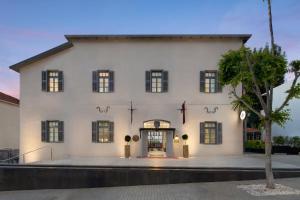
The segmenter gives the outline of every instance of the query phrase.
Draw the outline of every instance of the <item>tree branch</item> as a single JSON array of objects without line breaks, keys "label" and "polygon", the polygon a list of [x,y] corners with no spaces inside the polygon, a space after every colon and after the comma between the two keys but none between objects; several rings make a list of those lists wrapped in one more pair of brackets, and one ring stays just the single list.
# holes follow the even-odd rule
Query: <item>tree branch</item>
[{"label": "tree branch", "polygon": [[254,92],[258,98],[265,113],[267,113],[267,107],[264,101],[263,101],[261,92],[259,86],[258,86],[256,78],[254,73],[252,64],[250,62],[247,52],[246,53],[246,57],[247,63],[249,67],[249,69],[252,75],[251,77],[255,87],[255,89],[253,89]]},{"label": "tree branch", "polygon": [[235,98],[246,106],[246,107],[257,115],[259,116],[257,117],[264,118],[264,116],[253,108],[246,102],[240,97],[236,94],[236,91],[234,87],[232,93],[233,94]]},{"label": "tree branch", "polygon": [[[293,96],[292,97],[291,92],[289,92],[289,93],[286,97],[282,104],[281,105],[281,106],[276,109],[275,108],[275,112],[279,112],[286,106],[288,102]],[[294,90],[295,87],[297,83],[297,81],[300,75],[299,73],[295,72],[295,77],[291,86],[289,90],[288,91]]]}]

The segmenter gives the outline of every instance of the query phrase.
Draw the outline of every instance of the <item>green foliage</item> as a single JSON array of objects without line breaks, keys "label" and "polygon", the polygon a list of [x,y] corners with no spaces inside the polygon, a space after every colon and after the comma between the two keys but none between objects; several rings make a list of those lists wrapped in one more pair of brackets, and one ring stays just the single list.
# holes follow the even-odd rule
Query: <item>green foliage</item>
[{"label": "green foliage", "polygon": [[265,145],[263,141],[261,140],[250,140],[245,142],[245,146],[246,148],[257,149],[264,149],[265,147]]},{"label": "green foliage", "polygon": [[131,136],[127,135],[126,135],[124,139],[125,139],[125,142],[129,143],[131,140]]},{"label": "green foliage", "polygon": [[273,139],[274,144],[277,145],[284,145],[286,140],[285,139],[283,136],[274,136]]},{"label": "green foliage", "polygon": [[276,123],[282,127],[283,127],[285,123],[289,120],[291,120],[290,115],[290,109],[284,109],[282,110],[277,112],[273,112],[271,113],[271,117],[272,121]]},{"label": "green foliage", "polygon": [[188,140],[188,135],[187,134],[183,134],[182,137],[183,140]]},{"label": "green foliage", "polygon": [[300,70],[300,60],[294,60],[296,61],[292,61],[290,64],[291,68],[292,66],[292,71],[297,72],[299,72]]},{"label": "green foliage", "polygon": [[294,147],[300,147],[300,137],[299,136],[295,136],[290,139],[290,144]]}]

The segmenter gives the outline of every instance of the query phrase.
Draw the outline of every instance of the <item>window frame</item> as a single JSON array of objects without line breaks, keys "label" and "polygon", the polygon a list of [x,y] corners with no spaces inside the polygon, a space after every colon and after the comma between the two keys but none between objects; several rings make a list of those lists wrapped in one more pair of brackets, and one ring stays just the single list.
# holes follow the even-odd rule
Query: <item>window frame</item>
[{"label": "window frame", "polygon": [[[114,122],[107,120],[98,120],[93,122],[94,123],[96,123],[96,131],[95,140],[94,140],[92,135],[92,143],[98,143],[105,144],[109,144],[114,142]],[[104,141],[105,137],[105,133],[106,135],[104,128],[108,129],[106,130],[108,135],[107,134],[108,140],[106,141]],[[106,126],[101,125],[101,123],[106,123]],[[112,129],[111,128],[110,130],[111,126],[113,126]],[[102,137],[102,142],[101,140]],[[93,136],[93,133],[92,134]]]},{"label": "window frame", "polygon": [[[150,92],[153,93],[163,93],[163,70],[151,70],[150,73],[150,80],[151,88]],[[158,73],[161,75],[159,76],[153,76],[153,74],[157,74]],[[155,79],[154,84],[155,82],[155,87],[153,87],[153,79]],[[159,88],[158,83],[160,83],[160,87]],[[158,81],[159,79],[160,81],[160,82]],[[153,90],[154,88],[155,90],[155,91]],[[157,90],[160,89],[160,91]]]},{"label": "window frame", "polygon": [[[101,93],[108,93],[112,92],[110,90],[109,84],[110,80],[110,71],[108,70],[99,70],[96,72],[98,73],[97,76],[98,81],[97,79],[99,85],[98,86],[98,92]],[[106,74],[106,76],[101,76],[101,74]],[[102,83],[102,88],[101,85],[101,80],[103,80]],[[103,91],[100,90],[103,89]],[[106,86],[107,83],[107,88]]]},{"label": "window frame", "polygon": [[[218,144],[217,139],[218,141],[218,122],[216,121],[206,121],[202,122],[204,123],[204,139],[203,144],[207,145]],[[210,142],[206,143],[206,131],[207,129],[210,130],[208,134],[209,134],[209,141]],[[214,138],[214,142],[211,141],[212,137],[211,136],[212,132],[211,134],[211,130],[214,130],[215,137]],[[214,127],[206,127],[206,124],[214,124]]]},{"label": "window frame", "polygon": [[[217,80],[218,82],[217,77],[217,73],[219,73],[215,70],[205,70],[204,73],[204,93],[217,93],[217,83],[218,85]],[[207,76],[207,74],[214,74],[214,76]],[[207,88],[207,83],[208,85],[208,91],[206,90]],[[215,90],[213,91],[212,92],[212,87]],[[212,80],[214,80],[214,83],[212,83]],[[208,84],[207,82],[208,79]]]},{"label": "window frame", "polygon": [[[47,70],[47,91],[53,93],[60,92],[59,83],[60,79],[59,81],[59,70]],[[55,79],[53,81],[53,87],[51,87],[50,82],[51,84],[51,78]],[[56,76],[51,76],[51,73],[56,73]],[[57,88],[57,90],[51,90],[51,88],[54,88],[54,89]]]}]

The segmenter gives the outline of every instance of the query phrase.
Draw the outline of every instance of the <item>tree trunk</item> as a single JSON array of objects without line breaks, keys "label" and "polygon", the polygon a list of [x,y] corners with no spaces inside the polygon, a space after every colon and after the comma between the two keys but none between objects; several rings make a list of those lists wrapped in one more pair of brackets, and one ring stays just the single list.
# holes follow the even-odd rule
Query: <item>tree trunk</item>
[{"label": "tree trunk", "polygon": [[266,183],[266,187],[272,189],[276,188],[275,187],[274,178],[272,168],[272,157],[271,159],[272,146],[271,137],[272,139],[271,127],[272,123],[271,120],[266,120],[265,123],[265,154],[266,158],[265,163]]},{"label": "tree trunk", "polygon": [[273,30],[272,17],[271,2],[271,0],[268,0],[268,10],[269,22],[269,26],[271,41],[271,51],[273,55],[274,53],[275,48],[274,35]]}]

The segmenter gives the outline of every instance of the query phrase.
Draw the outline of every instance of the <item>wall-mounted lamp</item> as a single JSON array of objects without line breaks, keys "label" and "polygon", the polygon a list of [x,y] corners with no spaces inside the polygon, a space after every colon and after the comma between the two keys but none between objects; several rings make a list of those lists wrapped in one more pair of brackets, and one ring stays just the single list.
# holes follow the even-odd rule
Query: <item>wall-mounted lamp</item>
[{"label": "wall-mounted lamp", "polygon": [[179,143],[179,136],[177,135],[175,135],[174,139],[174,143]]},{"label": "wall-mounted lamp", "polygon": [[246,112],[245,111],[241,111],[240,115],[240,119],[243,120],[246,118]]}]

